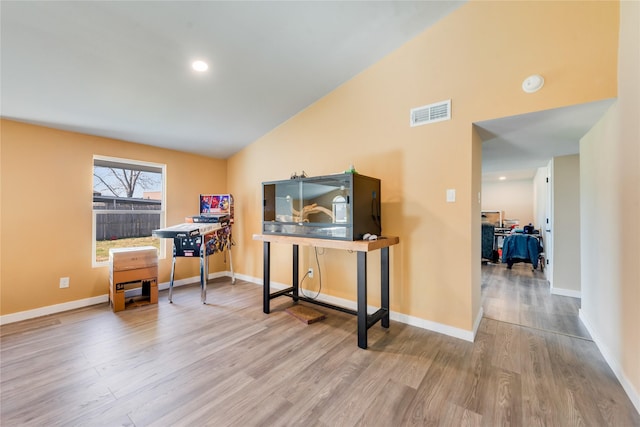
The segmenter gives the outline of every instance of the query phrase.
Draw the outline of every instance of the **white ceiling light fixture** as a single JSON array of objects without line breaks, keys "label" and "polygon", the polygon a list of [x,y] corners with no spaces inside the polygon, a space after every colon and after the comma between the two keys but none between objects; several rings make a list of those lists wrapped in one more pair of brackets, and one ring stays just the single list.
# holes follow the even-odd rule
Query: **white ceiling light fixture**
[{"label": "white ceiling light fixture", "polygon": [[506,180],[506,176],[501,176],[500,175],[499,180],[502,180],[500,181]]},{"label": "white ceiling light fixture", "polygon": [[523,81],[522,86],[523,91],[527,93],[533,93],[539,90],[543,87],[544,83],[544,79],[541,75],[535,74],[528,77]]},{"label": "white ceiling light fixture", "polygon": [[201,60],[197,60],[192,63],[192,67],[195,71],[202,72],[203,72],[208,70],[208,64],[205,62]]}]

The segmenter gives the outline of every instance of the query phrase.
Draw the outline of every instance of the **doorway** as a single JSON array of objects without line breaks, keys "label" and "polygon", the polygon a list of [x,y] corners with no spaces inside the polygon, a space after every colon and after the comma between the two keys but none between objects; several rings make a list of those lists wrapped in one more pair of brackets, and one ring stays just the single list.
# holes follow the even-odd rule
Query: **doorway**
[{"label": "doorway", "polygon": [[[590,339],[589,335],[579,318],[580,299],[579,220],[579,204],[570,200],[575,191],[559,191],[554,194],[554,187],[546,182],[537,186],[542,194],[537,194],[533,184],[542,168],[554,169],[554,159],[578,156],[580,138],[591,128],[615,100],[603,100],[595,102],[474,123],[475,130],[482,140],[482,210],[496,210],[504,212],[504,218],[519,219],[519,229],[531,222],[543,238],[549,264],[545,264],[547,276],[538,269],[533,271],[530,264],[515,264],[511,270],[501,263],[488,263],[481,268],[481,301],[485,317],[514,324]],[[484,204],[487,198],[485,183],[513,182],[530,182],[517,188],[513,183],[507,201],[513,205],[505,207],[505,203]],[[570,221],[564,221],[560,234],[554,234],[553,222],[547,224],[547,219],[564,219],[568,212],[572,215]],[[524,204],[516,198],[527,191],[528,206],[515,213],[511,213]],[[578,209],[576,213],[567,208],[567,199]],[[572,172],[571,182],[578,182],[579,173]],[[553,206],[558,200],[561,213],[553,212]],[[555,168],[564,174],[565,168],[564,161],[561,167]],[[560,175],[558,179],[568,183],[565,175]],[[533,199],[540,199],[542,203],[535,203]],[[566,230],[572,230],[568,239]],[[552,284],[546,278],[552,276]],[[528,185],[530,189],[520,190]]]}]

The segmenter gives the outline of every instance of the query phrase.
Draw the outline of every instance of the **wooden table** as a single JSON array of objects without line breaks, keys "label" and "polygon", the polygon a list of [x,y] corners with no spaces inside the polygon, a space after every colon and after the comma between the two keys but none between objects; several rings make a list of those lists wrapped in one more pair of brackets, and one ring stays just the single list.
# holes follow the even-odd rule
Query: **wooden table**
[{"label": "wooden table", "polygon": [[[358,347],[367,349],[367,330],[380,320],[383,328],[389,328],[389,247],[399,243],[399,238],[390,236],[371,241],[350,241],[275,235],[255,234],[252,239],[263,241],[263,313],[270,314],[270,300],[282,296],[287,296],[292,298],[294,302],[303,301],[334,309],[357,316],[358,338]],[[299,292],[299,245],[337,249],[352,251],[357,253],[357,311],[302,296]],[[270,243],[290,244],[293,248],[292,265],[293,263],[292,286],[288,288],[272,293],[270,289]],[[367,253],[376,250],[381,250],[381,307],[374,313],[370,315],[367,312]]]}]

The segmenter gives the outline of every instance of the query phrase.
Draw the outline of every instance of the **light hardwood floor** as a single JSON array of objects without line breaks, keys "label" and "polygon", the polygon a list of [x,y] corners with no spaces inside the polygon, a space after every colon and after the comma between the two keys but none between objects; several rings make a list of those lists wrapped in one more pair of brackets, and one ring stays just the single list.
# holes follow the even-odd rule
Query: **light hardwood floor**
[{"label": "light hardwood floor", "polygon": [[578,317],[578,311],[580,307],[580,299],[557,295],[551,295],[549,285],[541,271],[532,269],[530,264],[519,263],[513,265],[512,269],[507,269],[505,264],[487,264],[482,267],[482,290],[484,317],[528,327],[570,335],[591,340],[590,335]]},{"label": "light hardwood floor", "polygon": [[381,426],[421,425],[468,426],[579,426],[640,426],[640,417],[595,346],[590,340],[487,318],[483,319],[474,344],[392,321],[389,331],[375,325],[369,332],[369,350],[357,348],[356,317],[323,308],[328,319],[307,326],[283,311],[291,302],[287,297],[274,300],[275,310],[269,315],[262,314],[261,287],[239,280],[234,287],[225,279],[210,283],[207,306],[199,302],[199,286],[187,286],[175,289],[174,304],[168,304],[166,291],[160,293],[160,304],[114,313],[104,304],[0,327],[0,423],[4,426],[346,426],[358,425]]}]

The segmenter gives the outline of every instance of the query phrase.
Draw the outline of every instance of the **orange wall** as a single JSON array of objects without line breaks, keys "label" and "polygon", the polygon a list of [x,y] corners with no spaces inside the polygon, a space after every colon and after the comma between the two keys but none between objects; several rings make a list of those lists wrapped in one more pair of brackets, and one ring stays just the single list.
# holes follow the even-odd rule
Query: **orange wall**
[{"label": "orange wall", "polygon": [[[238,200],[236,238],[243,254],[235,265],[240,273],[259,278],[262,274],[262,245],[251,238],[261,228],[261,181],[287,178],[292,172],[304,170],[311,176],[343,171],[353,162],[359,172],[382,179],[383,234],[400,236],[400,244],[391,250],[392,273],[391,309],[399,313],[469,331],[480,310],[480,204],[480,142],[472,127],[473,122],[614,97],[616,93],[618,2],[476,2],[467,3],[439,23],[228,160],[229,187]],[[324,294],[355,300],[355,255],[329,249],[320,257]],[[452,98],[453,120],[414,128],[408,126],[410,108]],[[272,280],[287,284],[290,274],[290,248],[274,246]],[[527,95],[520,89],[523,79],[533,73],[540,73],[547,79],[542,91]],[[457,189],[457,203],[445,203],[446,189]],[[316,265],[311,250],[302,252],[303,264]],[[370,263],[371,283],[377,283],[376,255]],[[370,304],[377,304],[375,286],[370,286]],[[311,283],[317,285],[317,274]]]},{"label": "orange wall", "polygon": [[[1,220],[0,238],[2,249],[0,281],[0,311],[2,315],[108,294],[108,267],[91,268],[93,155],[111,156],[166,164],[167,225],[184,222],[184,217],[198,212],[198,195],[202,192],[227,192],[226,161],[208,158],[137,144],[40,127],[6,120],[1,120]],[[197,261],[180,259],[177,264],[176,279],[198,276],[198,265]],[[160,261],[159,282],[169,281],[171,244],[166,244],[167,258]],[[212,257],[211,271],[225,270],[220,257]],[[59,289],[59,277],[70,277],[70,288]]]},{"label": "orange wall", "polygon": [[[480,206],[476,195],[480,190],[480,142],[472,127],[473,122],[597,100],[616,96],[618,2],[471,2],[463,6],[442,21],[225,162],[161,149],[2,120],[1,223],[2,264],[0,314],[7,314],[107,293],[107,268],[91,268],[91,167],[93,154],[167,163],[167,224],[177,223],[195,211],[198,193],[232,191],[236,200],[235,252],[234,265],[237,272],[260,279],[262,272],[262,246],[251,237],[261,230],[261,181],[286,178],[293,172],[304,170],[311,176],[343,171],[352,161],[360,172],[382,179],[383,233],[400,236],[401,244],[392,249],[392,311],[470,331],[480,309]],[[323,273],[323,293],[355,300],[355,255],[329,250],[319,257]],[[409,129],[409,108],[452,98],[453,120]],[[290,272],[290,248],[274,246],[272,279],[288,283]],[[523,78],[537,72],[546,78],[545,88],[536,94],[525,94],[520,88]],[[180,262],[177,277],[194,277],[197,267]],[[47,256],[33,262],[28,251],[45,244]],[[376,253],[370,258],[371,283],[377,283]],[[445,203],[445,190],[457,189],[457,203]],[[160,282],[168,280],[169,259],[162,261]],[[70,289],[58,289],[60,276],[71,277]],[[313,266],[313,254],[305,249],[301,255],[304,263]],[[375,287],[371,285],[370,302],[377,304]]]}]

